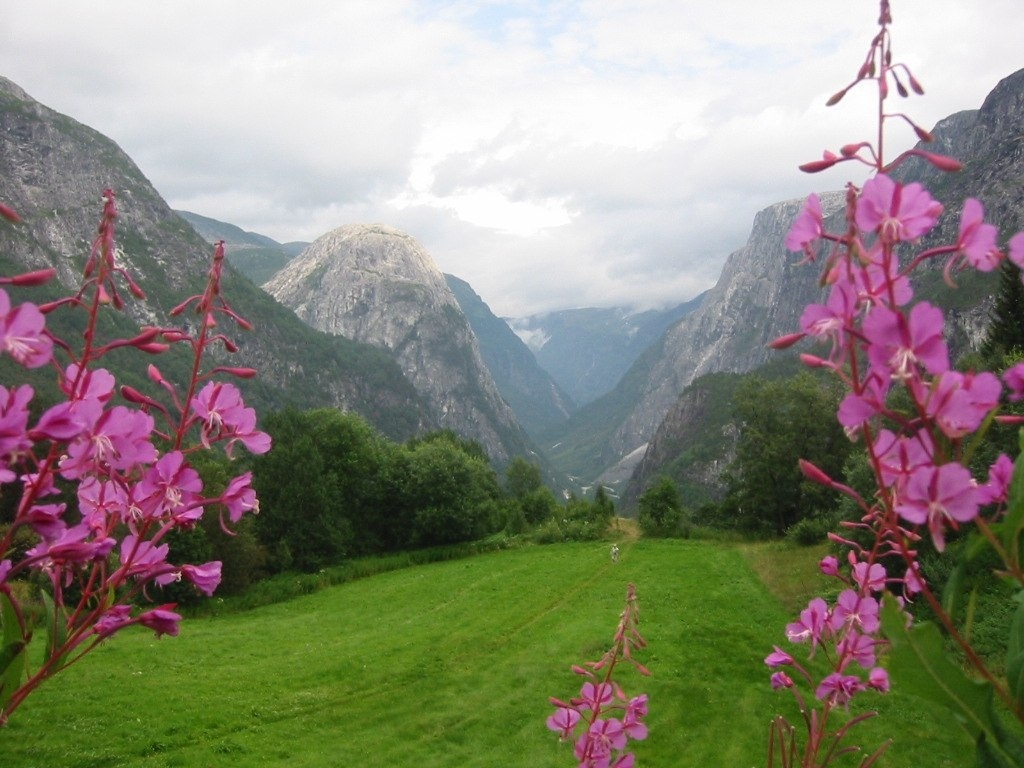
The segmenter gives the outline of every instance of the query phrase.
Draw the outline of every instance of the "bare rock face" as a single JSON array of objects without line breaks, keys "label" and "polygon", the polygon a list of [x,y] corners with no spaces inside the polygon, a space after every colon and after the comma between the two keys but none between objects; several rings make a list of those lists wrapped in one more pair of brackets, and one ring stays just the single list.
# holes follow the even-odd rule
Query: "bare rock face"
[{"label": "bare rock face", "polygon": [[[821,292],[810,268],[796,267],[794,255],[785,250],[784,240],[791,223],[803,205],[803,200],[791,200],[770,206],[757,214],[746,245],[729,256],[717,284],[708,294],[701,306],[670,329],[665,336],[662,353],[652,369],[640,401],[616,433],[609,447],[613,455],[623,455],[650,439],[685,387],[696,377],[713,372],[746,372],[766,363],[772,353],[766,343],[797,326],[805,304],[819,299]],[[821,195],[825,216],[843,206],[844,193],[834,192]]]},{"label": "bare rock face", "polygon": [[417,391],[426,399],[440,426],[480,442],[494,461],[503,462],[526,451],[526,439],[509,406],[502,399],[481,357],[478,342],[447,283],[428,252],[413,237],[387,225],[345,225],[318,238],[263,287],[313,328],[389,350]]},{"label": "bare rock face", "polygon": [[[140,324],[174,325],[182,318],[169,318],[168,311],[186,297],[203,291],[213,249],[169,207],[131,159],[111,139],[35,101],[14,83],[0,76],[0,200],[21,214],[21,224],[0,227],[0,263],[5,273],[54,266],[62,289],[49,298],[70,292],[78,285],[102,208],[103,189],[114,189],[118,203],[117,237],[119,261],[148,293],[145,300],[126,302],[125,317],[117,316],[121,333],[130,334]],[[435,426],[409,382],[405,380],[392,359],[379,350],[315,332],[228,266],[224,273],[225,292],[235,309],[257,326],[253,333],[227,331],[239,345],[239,353],[223,361],[260,370],[258,379],[240,382],[249,403],[257,407],[278,408],[291,403],[305,408],[332,406],[359,413],[388,436],[404,439]],[[51,316],[51,322],[67,321],[66,333],[78,334],[73,313],[60,311]]]}]

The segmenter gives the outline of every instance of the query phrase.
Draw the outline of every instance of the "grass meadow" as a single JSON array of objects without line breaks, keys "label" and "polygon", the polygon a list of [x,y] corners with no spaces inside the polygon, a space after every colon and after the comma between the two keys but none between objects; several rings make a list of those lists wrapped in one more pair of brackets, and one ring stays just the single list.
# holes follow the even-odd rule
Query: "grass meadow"
[{"label": "grass meadow", "polygon": [[[764,766],[767,723],[775,712],[797,717],[791,696],[771,691],[762,658],[783,640],[783,626],[817,586],[816,552],[780,546],[641,540],[623,543],[620,563],[611,564],[606,543],[535,546],[388,572],[259,609],[184,621],[180,637],[157,639],[143,629],[118,636],[33,694],[0,733],[0,764],[3,768],[117,766],[386,766],[507,768],[574,765],[570,747],[545,728],[550,696],[574,696],[580,682],[569,665],[598,657],[609,646],[629,581],[637,585],[650,679],[625,669],[620,680],[629,694],[650,694],[649,739],[636,745],[638,766]],[[876,698],[895,741],[882,766],[955,766],[972,761],[970,746],[949,722],[896,694]],[[864,746],[876,747],[884,732],[862,730]]]}]

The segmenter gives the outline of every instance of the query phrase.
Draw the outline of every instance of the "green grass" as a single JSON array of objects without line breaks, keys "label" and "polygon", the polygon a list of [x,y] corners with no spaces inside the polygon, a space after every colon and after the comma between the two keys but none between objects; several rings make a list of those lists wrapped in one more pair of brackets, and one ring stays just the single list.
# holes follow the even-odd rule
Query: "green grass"
[{"label": "green grass", "polygon": [[[600,655],[608,645],[630,580],[638,586],[642,629],[650,644],[642,659],[653,672],[648,680],[630,671],[621,678],[627,692],[650,694],[649,739],[637,745],[638,766],[762,766],[768,720],[777,711],[796,716],[789,696],[771,692],[762,661],[791,618],[748,564],[749,550],[710,541],[625,541],[619,565],[609,562],[606,543],[531,547],[385,573],[264,608],[184,622],[181,637],[158,640],[142,630],[121,635],[35,693],[0,732],[0,764],[6,768],[34,766],[417,766],[573,766],[570,746],[560,743],[544,726],[549,696],[574,696],[580,683],[568,666]],[[971,755],[947,726],[895,695],[883,702],[900,739],[884,766],[961,765]],[[794,549],[789,556],[804,569],[817,558]]]}]

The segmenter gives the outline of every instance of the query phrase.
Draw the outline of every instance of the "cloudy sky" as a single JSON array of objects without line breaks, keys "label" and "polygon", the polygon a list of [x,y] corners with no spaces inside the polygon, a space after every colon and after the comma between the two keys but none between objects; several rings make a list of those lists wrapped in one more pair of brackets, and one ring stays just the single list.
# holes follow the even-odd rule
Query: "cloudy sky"
[{"label": "cloudy sky", "polygon": [[[578,306],[659,306],[686,300],[714,283],[728,254],[744,244],[754,213],[773,202],[843,185],[852,165],[809,178],[795,169],[799,163],[871,134],[869,90],[826,110],[824,101],[854,76],[875,29],[878,0],[293,0],[287,3],[256,0],[92,0],[0,0],[0,72],[45,104],[107,134],[129,153],[170,204],[285,241],[309,240],[348,222],[385,222],[407,231],[426,245],[441,269],[469,281],[496,313],[508,316]],[[893,106],[928,127],[956,110],[976,108],[999,80],[1024,65],[1022,0],[894,0],[894,50],[924,85],[928,95]],[[909,146],[909,130],[896,130],[891,145]]]}]

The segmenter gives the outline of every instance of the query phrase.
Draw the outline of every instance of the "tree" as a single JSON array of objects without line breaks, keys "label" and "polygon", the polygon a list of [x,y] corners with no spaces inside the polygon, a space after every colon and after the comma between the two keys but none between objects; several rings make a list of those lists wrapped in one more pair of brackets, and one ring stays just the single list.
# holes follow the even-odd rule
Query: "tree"
[{"label": "tree", "polygon": [[505,489],[509,496],[520,501],[544,485],[540,469],[536,465],[532,464],[521,457],[516,457],[511,461],[506,470]]},{"label": "tree", "polygon": [[410,441],[408,449],[408,473],[405,494],[407,509],[412,510],[415,543],[424,546],[447,544],[477,539],[495,530],[500,521],[499,506],[500,493],[495,472],[480,452],[471,448],[467,442],[442,432],[423,439]]},{"label": "tree", "polygon": [[667,475],[663,475],[638,498],[639,522],[642,529],[647,535],[665,535],[673,533],[678,529],[683,517],[683,510],[676,485]]},{"label": "tree", "polygon": [[990,321],[981,349],[982,355],[990,367],[997,369],[1002,368],[1004,358],[1015,350],[1024,351],[1024,285],[1021,281],[1021,269],[1008,259],[1004,259],[1001,267],[998,286],[990,317]]},{"label": "tree", "polygon": [[373,542],[373,521],[380,462],[379,437],[360,417],[331,409],[321,409],[305,412],[290,409],[267,417],[266,425],[274,441],[274,450],[254,462],[254,483],[261,500],[261,514],[257,520],[257,535],[270,552],[278,556],[277,568],[293,566],[302,570],[314,570],[336,562]]},{"label": "tree", "polygon": [[736,390],[734,408],[740,432],[736,455],[726,475],[729,490],[723,509],[735,510],[735,525],[750,531],[783,535],[795,522],[835,505],[835,493],[804,479],[799,469],[799,459],[807,459],[833,478],[842,478],[844,461],[850,449],[850,442],[835,418],[839,398],[834,386],[827,386],[810,373],[802,372],[788,379],[768,380],[755,375],[745,379]]}]

